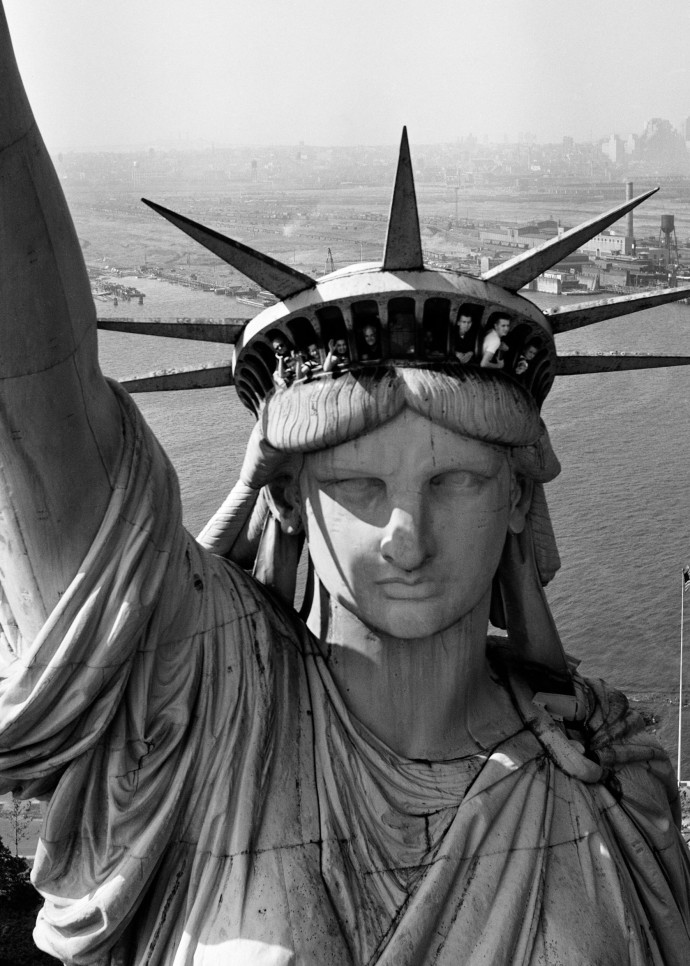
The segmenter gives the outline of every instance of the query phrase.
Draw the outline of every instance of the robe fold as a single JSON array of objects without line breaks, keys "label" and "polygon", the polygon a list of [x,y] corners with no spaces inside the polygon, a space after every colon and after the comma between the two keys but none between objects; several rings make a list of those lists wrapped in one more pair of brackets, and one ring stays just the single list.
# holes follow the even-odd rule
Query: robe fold
[{"label": "robe fold", "polygon": [[[672,814],[677,792],[668,760],[618,693],[579,679],[589,709],[585,729],[588,757],[543,712],[519,721],[514,735],[487,753],[456,761],[414,762],[395,754],[349,715],[315,643],[298,619],[242,570],[204,551],[182,527],[177,478],[129,398],[122,396],[125,442],[118,481],[102,526],[77,575],[31,648],[12,657],[0,683],[0,788],[48,801],[32,877],[45,900],[34,935],[39,946],[66,963],[106,966],[418,966],[687,964],[690,960],[690,861]],[[496,657],[496,673],[510,690],[510,677]]]}]

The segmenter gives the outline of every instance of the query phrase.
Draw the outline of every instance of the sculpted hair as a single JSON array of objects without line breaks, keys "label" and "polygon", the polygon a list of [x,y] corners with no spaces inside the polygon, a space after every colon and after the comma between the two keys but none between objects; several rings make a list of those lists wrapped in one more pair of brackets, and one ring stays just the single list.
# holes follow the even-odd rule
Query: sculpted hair
[{"label": "sculpted hair", "polygon": [[332,447],[356,438],[391,420],[406,407],[438,424],[458,433],[487,442],[515,446],[535,444],[542,433],[538,410],[529,393],[511,378],[499,373],[449,363],[429,368],[391,366],[348,372],[333,379],[323,378],[277,390],[267,400],[261,416],[265,438],[276,448],[285,452],[309,452]]}]

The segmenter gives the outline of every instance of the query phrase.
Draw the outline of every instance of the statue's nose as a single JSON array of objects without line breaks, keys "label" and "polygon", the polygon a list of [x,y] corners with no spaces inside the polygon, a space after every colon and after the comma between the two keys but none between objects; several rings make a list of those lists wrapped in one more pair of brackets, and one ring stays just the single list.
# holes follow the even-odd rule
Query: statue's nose
[{"label": "statue's nose", "polygon": [[414,506],[394,507],[381,539],[381,553],[386,560],[398,568],[409,571],[419,568],[431,555],[431,538],[428,528],[424,524],[421,504],[417,502]]}]

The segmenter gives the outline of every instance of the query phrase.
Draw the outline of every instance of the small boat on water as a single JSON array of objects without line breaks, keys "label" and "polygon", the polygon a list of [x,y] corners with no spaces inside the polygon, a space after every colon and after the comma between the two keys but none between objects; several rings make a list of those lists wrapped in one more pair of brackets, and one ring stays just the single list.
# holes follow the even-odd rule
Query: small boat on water
[{"label": "small boat on water", "polygon": [[259,307],[264,307],[265,304],[264,301],[258,298],[254,298],[245,296],[236,296],[236,301],[241,303]]}]

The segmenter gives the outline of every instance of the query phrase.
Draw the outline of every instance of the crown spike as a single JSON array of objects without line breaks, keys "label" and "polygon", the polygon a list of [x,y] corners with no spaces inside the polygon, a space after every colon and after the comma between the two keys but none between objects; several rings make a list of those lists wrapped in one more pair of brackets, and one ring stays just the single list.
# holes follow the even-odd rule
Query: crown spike
[{"label": "crown spike", "polygon": [[382,268],[387,271],[423,269],[423,257],[418,213],[407,131],[404,126],[400,146],[398,164],[388,224],[388,228]]},{"label": "crown spike", "polygon": [[690,298],[690,288],[674,288],[623,296],[587,303],[580,303],[569,306],[560,306],[544,311],[544,315],[550,320],[554,335],[580,328],[675,301],[685,298]]},{"label": "crown spike", "polygon": [[146,318],[138,319],[123,317],[98,318],[97,325],[100,330],[124,332],[140,335],[229,344],[236,344],[249,319],[230,318],[226,319],[194,318]]},{"label": "crown spike", "polygon": [[657,187],[630,200],[548,241],[536,248],[528,250],[492,269],[481,276],[483,280],[493,282],[510,291],[516,292],[545,271],[576,250],[587,241],[608,227],[659,190]]},{"label": "crown spike", "polygon": [[146,199],[141,199],[144,203],[200,244],[245,275],[262,288],[283,299],[315,286],[315,280],[310,277],[271,257],[263,254],[237,241],[231,239],[186,217]]},{"label": "crown spike", "polygon": [[610,372],[616,372],[690,365],[690,356],[668,356],[643,353],[634,353],[626,354],[615,352],[605,352],[588,354],[574,354],[559,356],[557,360],[556,376]]},{"label": "crown spike", "polygon": [[119,380],[120,385],[131,393],[162,391],[171,391],[216,388],[234,385],[231,361],[222,363],[170,368],[150,373],[146,375]]}]

